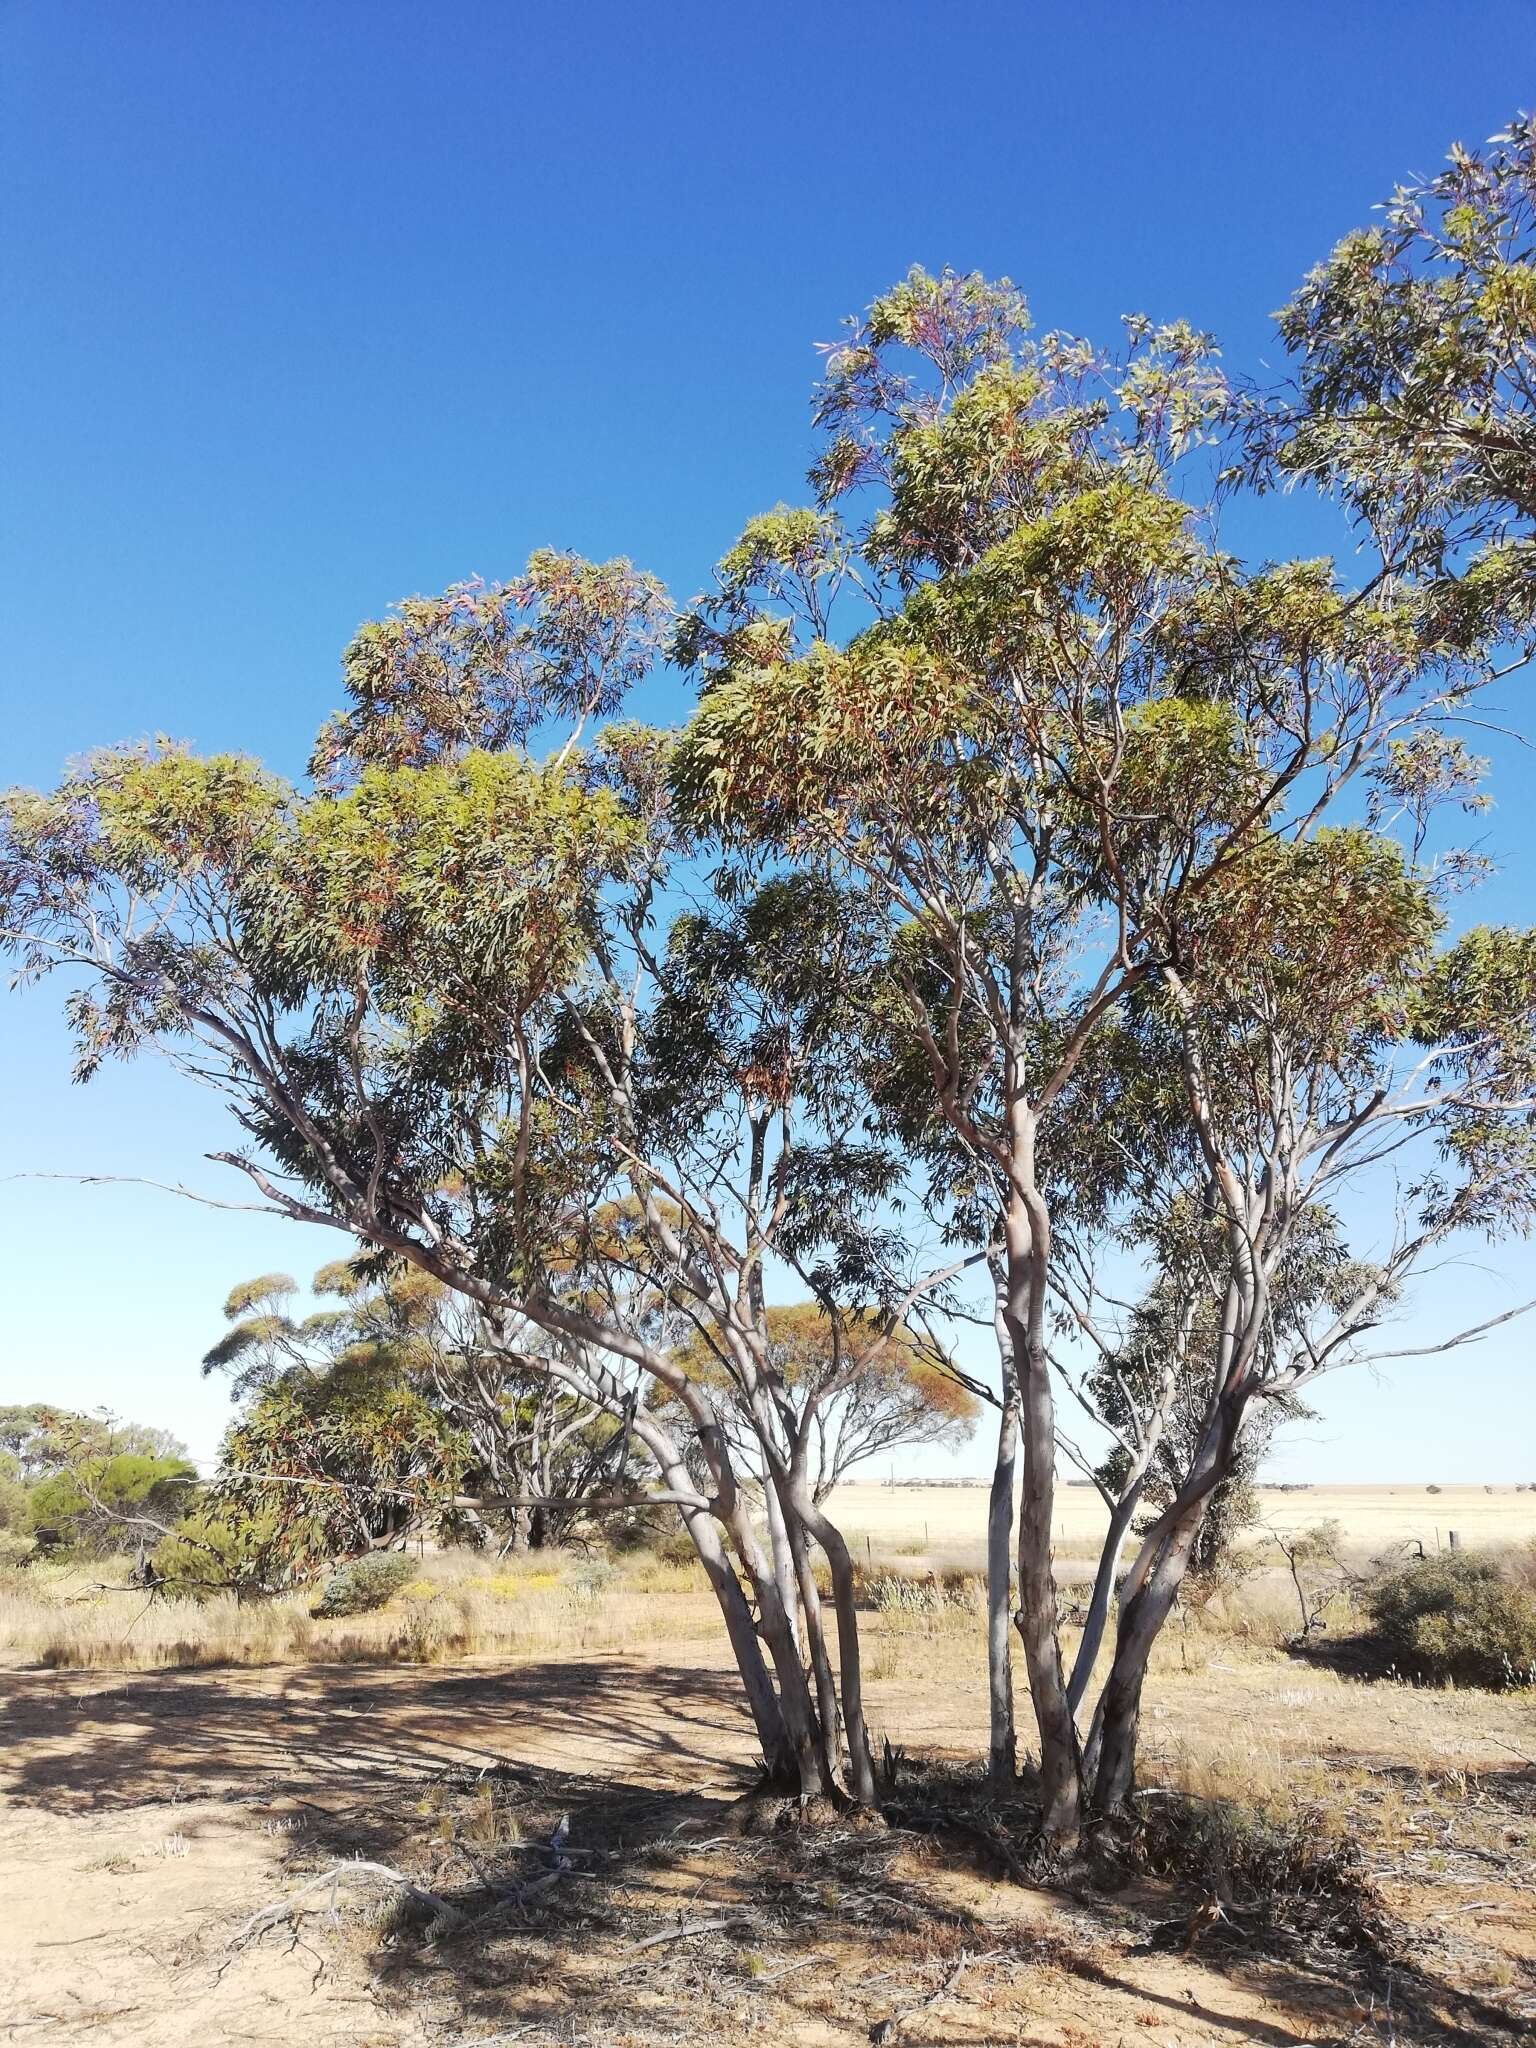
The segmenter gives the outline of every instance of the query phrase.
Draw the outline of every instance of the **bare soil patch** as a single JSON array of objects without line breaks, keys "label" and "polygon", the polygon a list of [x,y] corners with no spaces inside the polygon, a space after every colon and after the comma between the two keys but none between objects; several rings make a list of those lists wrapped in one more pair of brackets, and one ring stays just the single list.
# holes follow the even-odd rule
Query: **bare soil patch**
[{"label": "bare soil patch", "polygon": [[[1351,1685],[1274,1658],[1161,1676],[1149,1726],[1148,1776],[1178,1798],[1188,1756],[1216,1756],[1210,1791],[1318,1782],[1320,1823],[1359,1838],[1353,1867],[1373,1919],[1331,1900],[1287,1947],[1241,1899],[1191,1933],[1208,1885],[1161,1868],[1155,1830],[1133,1883],[1047,1892],[1013,1880],[995,1848],[1023,1838],[1025,1809],[992,1809],[958,1764],[976,1753],[980,1704],[974,1675],[947,1645],[903,1647],[912,1678],[875,1684],[881,1718],[954,1762],[899,1777],[888,1829],[748,1804],[750,1733],[730,1676],[700,1639],[655,1662],[603,1654],[524,1666],[0,1674],[7,1732],[0,1839],[1,2039],[12,2042],[453,2044],[482,2041],[645,2048],[668,2041],[1015,2045],[1024,2048],[1204,2043],[1499,2042],[1536,2018],[1536,1766],[1536,1718],[1528,1700]],[[307,1913],[230,1952],[250,1915],[352,1856],[384,1862],[452,1904],[452,1924],[435,1927],[383,1887],[320,1887]]]}]

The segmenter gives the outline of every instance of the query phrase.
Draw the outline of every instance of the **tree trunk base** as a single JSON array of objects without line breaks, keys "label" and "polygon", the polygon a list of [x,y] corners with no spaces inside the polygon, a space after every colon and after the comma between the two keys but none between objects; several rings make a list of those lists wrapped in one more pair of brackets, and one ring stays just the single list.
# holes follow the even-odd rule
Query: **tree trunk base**
[{"label": "tree trunk base", "polygon": [[726,1833],[754,1837],[800,1829],[837,1828],[843,1831],[853,1829],[873,1832],[886,1829],[887,1821],[877,1809],[861,1805],[843,1793],[804,1798],[779,1786],[764,1782],[731,1804],[723,1824]]}]

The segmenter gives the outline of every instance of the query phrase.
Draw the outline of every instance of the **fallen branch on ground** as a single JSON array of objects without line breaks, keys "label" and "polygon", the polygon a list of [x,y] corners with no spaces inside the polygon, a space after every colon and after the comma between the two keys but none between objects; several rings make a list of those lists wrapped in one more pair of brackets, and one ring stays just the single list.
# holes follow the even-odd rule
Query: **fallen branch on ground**
[{"label": "fallen branch on ground", "polygon": [[869,2028],[868,2035],[875,2048],[894,2041],[902,2028],[918,2015],[931,2010],[954,1994],[962,1976],[970,1967],[995,1961],[1006,1953],[1000,1949],[974,1955],[963,1949],[958,1960],[949,1974],[936,1988],[919,2000],[895,2011]]},{"label": "fallen branch on ground", "polygon": [[564,1815],[542,1851],[553,1859],[553,1868],[520,1887],[492,1886],[474,1857],[459,1843],[455,1843],[483,1883],[503,1894],[489,1911],[473,1917],[446,1899],[408,1878],[405,1874],[381,1863],[359,1860],[344,1862],[310,1880],[288,1899],[272,1902],[252,1915],[234,1937],[230,1945],[231,1956],[278,1925],[289,1923],[296,1929],[305,1912],[319,1909],[304,1902],[328,1885],[331,1889],[331,1911],[335,1911],[335,1889],[342,1880],[360,1879],[400,1888],[403,1897],[428,1916],[427,1939],[434,1943],[482,1926],[488,1921],[539,1896],[574,1873],[573,1854],[591,1853],[568,1850],[569,1815]]},{"label": "fallen branch on ground", "polygon": [[289,1898],[269,1903],[250,1916],[233,1938],[230,1947],[236,1952],[283,1923],[295,1923],[307,1911],[320,1909],[306,1906],[305,1901],[327,1886],[331,1889],[333,1911],[336,1887],[344,1880],[366,1880],[373,1883],[398,1886],[408,1900],[429,1913],[447,1931],[465,1920],[461,1911],[439,1895],[420,1886],[390,1866],[359,1860],[344,1862],[310,1880]]},{"label": "fallen branch on ground", "polygon": [[754,1927],[756,1923],[749,1914],[736,1914],[728,1917],[694,1921],[649,1936],[633,1944],[631,1952],[636,1953],[678,1940],[739,1927]]}]

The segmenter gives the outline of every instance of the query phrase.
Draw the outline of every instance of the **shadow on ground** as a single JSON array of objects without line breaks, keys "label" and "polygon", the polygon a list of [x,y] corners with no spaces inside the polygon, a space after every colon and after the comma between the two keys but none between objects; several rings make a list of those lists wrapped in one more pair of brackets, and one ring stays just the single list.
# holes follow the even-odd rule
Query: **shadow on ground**
[{"label": "shadow on ground", "polygon": [[371,1981],[393,2009],[426,2008],[466,2039],[510,2033],[533,2042],[668,2042],[708,2020],[720,2038],[846,2036],[914,2048],[981,2039],[1031,2048],[1125,2038],[1107,2031],[1133,2013],[1141,2027],[1200,2028],[1195,2038],[1284,2048],[1307,2041],[1481,2048],[1530,2036],[1508,2010],[1449,1983],[1360,1895],[1311,1902],[1291,1926],[1279,1901],[1259,1926],[1239,1910],[1187,1956],[1189,1914],[1203,1896],[1176,1883],[1049,1888],[1017,1880],[1031,1809],[995,1806],[978,1781],[966,1795],[953,1769],[894,1791],[885,1828],[763,1795],[730,1798],[508,1764],[440,1769],[403,1811],[399,1798],[312,1820],[294,1858],[302,1873],[360,1855],[403,1867],[450,1908],[451,1920],[418,1903],[388,1912],[371,1937]]},{"label": "shadow on ground", "polygon": [[499,1670],[325,1667],[115,1676],[0,1673],[0,1703],[9,1738],[0,1765],[0,1788],[9,1802],[65,1812],[207,1798],[315,1798],[328,1805],[391,1783],[408,1786],[449,1765],[572,1759],[624,1778],[707,1776],[710,1764],[741,1776],[754,1757],[752,1730],[735,1680],[716,1670],[611,1657]]},{"label": "shadow on ground", "polygon": [[[1101,1882],[1052,1891],[1020,1882],[1031,1816],[1025,1803],[996,1804],[961,1772],[919,1766],[891,1792],[888,1827],[749,1796],[753,1739],[732,1677],[711,1668],[596,1658],[501,1671],[323,1668],[260,1672],[0,1675],[8,1734],[0,1784],[11,1806],[71,1814],[214,1799],[252,1808],[252,1823],[282,1830],[285,1864],[272,1903],[358,1856],[400,1869],[439,1904],[403,1901],[398,1886],[319,1888],[218,1966],[259,1973],[267,1945],[302,1941],[321,1974],[348,1953],[365,1960],[374,2004],[455,2044],[506,2035],[532,2047],[695,2040],[887,2041],[894,2048],[997,2042],[1028,2048],[1106,2042],[1369,2043],[1476,2048],[1530,2036],[1504,2007],[1457,1987],[1382,1914],[1287,1943],[1270,1938],[1271,1921],[1236,1912],[1181,1954],[1203,1890],[1157,1875],[1115,1892]],[[1529,1811],[1536,1771],[1488,1774],[1515,1814]]]}]

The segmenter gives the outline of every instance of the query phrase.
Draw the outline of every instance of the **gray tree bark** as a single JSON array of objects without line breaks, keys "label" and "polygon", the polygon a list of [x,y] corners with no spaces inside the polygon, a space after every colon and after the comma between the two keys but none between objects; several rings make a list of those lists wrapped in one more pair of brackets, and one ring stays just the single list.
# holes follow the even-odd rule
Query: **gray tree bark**
[{"label": "gray tree bark", "polygon": [[1018,1431],[1018,1393],[1009,1356],[1004,1352],[1003,1404],[1000,1413],[996,1458],[989,1496],[987,1562],[987,1626],[989,1722],[989,1776],[995,1785],[1012,1785],[1017,1772],[1017,1746],[1012,1674],[1012,1564],[1013,1501]]}]

